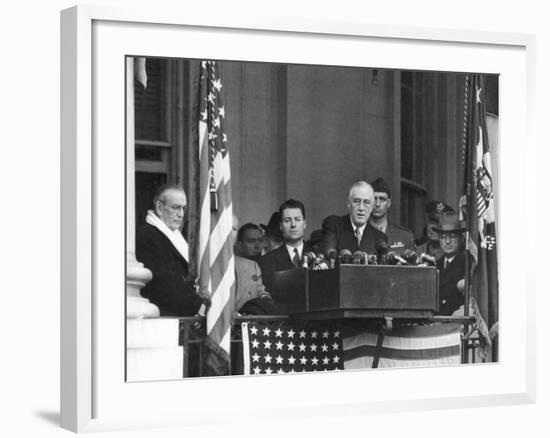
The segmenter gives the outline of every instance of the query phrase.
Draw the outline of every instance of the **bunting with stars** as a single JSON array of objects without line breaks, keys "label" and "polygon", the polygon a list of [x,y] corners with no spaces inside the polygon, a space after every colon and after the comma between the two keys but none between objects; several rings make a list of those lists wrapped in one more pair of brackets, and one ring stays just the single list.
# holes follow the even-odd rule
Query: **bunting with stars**
[{"label": "bunting with stars", "polygon": [[344,369],[341,333],[336,329],[306,327],[302,325],[258,323],[242,322],[244,374],[282,374],[303,372],[340,370]]},{"label": "bunting with stars", "polygon": [[312,323],[299,324],[256,322],[245,322],[241,323],[243,348],[244,374],[281,374],[320,371],[346,370],[374,368],[443,366],[460,364],[461,356],[461,324],[449,323],[415,323],[399,324],[390,331],[383,330],[375,324],[363,321],[356,321],[352,323]]},{"label": "bunting with stars", "polygon": [[232,205],[229,155],[224,127],[225,112],[221,93],[222,87],[217,64],[213,61],[201,61],[200,66],[199,97],[199,170],[199,207],[200,211],[197,260],[199,279],[199,294],[209,299],[206,315],[206,375],[222,375],[229,374],[230,362],[230,333],[234,294],[235,280],[233,251],[230,237],[232,226]]},{"label": "bunting with stars", "polygon": [[477,322],[477,327],[484,342],[484,356],[489,355],[492,334],[496,332],[498,325],[498,286],[496,229],[493,180],[491,173],[491,157],[486,122],[484,79],[480,74],[469,74],[466,80],[466,89],[468,97],[465,117],[466,123],[463,154],[465,159],[465,170],[464,195],[461,202],[465,207],[463,212],[467,221],[467,247],[471,262],[469,281],[470,295],[473,300],[472,306]]}]

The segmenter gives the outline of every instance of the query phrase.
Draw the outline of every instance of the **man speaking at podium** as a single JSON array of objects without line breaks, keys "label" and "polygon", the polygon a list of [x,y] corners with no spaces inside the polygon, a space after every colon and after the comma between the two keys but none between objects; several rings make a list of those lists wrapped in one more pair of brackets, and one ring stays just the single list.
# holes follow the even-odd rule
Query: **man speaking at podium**
[{"label": "man speaking at podium", "polygon": [[337,255],[345,248],[353,253],[357,250],[361,250],[371,254],[376,253],[376,243],[381,240],[387,243],[388,239],[386,235],[378,230],[374,229],[368,222],[370,216],[374,205],[374,192],[372,187],[366,181],[357,181],[350,188],[347,203],[347,207],[349,214],[344,216],[330,216],[324,219],[322,226],[322,230],[323,236],[321,244],[322,251],[327,255],[332,251],[336,251]]}]

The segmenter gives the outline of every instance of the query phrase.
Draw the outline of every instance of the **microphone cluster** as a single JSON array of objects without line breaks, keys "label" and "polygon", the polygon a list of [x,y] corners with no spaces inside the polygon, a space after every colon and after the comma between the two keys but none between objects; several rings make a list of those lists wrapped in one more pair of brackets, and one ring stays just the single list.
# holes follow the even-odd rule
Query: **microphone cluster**
[{"label": "microphone cluster", "polygon": [[302,261],[302,267],[307,269],[316,270],[329,270],[330,259],[328,263],[323,254],[319,253],[315,253],[310,251],[303,254]]},{"label": "microphone cluster", "polygon": [[353,264],[362,265],[377,264],[376,255],[372,254],[368,254],[366,251],[358,250],[352,253],[349,249],[343,249],[340,253],[338,257],[340,264]]},{"label": "microphone cluster", "polygon": [[414,251],[407,249],[401,254],[389,250],[389,246],[387,242],[381,239],[376,242],[375,246],[379,264],[386,265],[396,265],[419,266],[435,266],[435,258],[425,253],[419,255]]},{"label": "microphone cluster", "polygon": [[301,265],[304,268],[312,270],[322,270],[335,269],[337,264],[348,265],[393,265],[416,266],[435,266],[435,258],[425,253],[419,254],[407,248],[401,255],[394,251],[390,251],[387,242],[381,240],[375,244],[377,254],[368,254],[367,252],[360,250],[353,252],[347,249],[341,250],[339,254],[333,249],[327,252],[326,258],[322,253],[317,253],[310,251],[303,254]]}]

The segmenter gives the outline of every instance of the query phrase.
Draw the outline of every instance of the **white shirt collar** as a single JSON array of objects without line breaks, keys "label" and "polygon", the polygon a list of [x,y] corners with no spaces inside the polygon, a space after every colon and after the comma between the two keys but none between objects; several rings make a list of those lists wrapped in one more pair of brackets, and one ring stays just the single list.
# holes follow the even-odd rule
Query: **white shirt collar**
[{"label": "white shirt collar", "polygon": [[445,259],[447,263],[451,263],[454,259],[456,257],[456,253],[454,256],[450,257],[444,256]]},{"label": "white shirt collar", "polygon": [[304,244],[303,239],[298,246],[294,247],[287,244],[285,244],[285,246],[289,255],[291,260],[293,260],[294,256],[294,248],[297,248],[298,250],[298,255],[301,259],[302,256]]},{"label": "white shirt collar", "polygon": [[354,224],[350,215],[350,220],[354,233],[355,233],[357,229],[359,229],[361,233],[362,236],[364,231],[366,224],[363,225],[358,227]]}]

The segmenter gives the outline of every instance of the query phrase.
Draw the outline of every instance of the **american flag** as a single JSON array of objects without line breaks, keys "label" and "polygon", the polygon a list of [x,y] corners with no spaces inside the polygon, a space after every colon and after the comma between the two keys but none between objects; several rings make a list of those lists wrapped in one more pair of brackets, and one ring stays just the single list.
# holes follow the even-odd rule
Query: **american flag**
[{"label": "american flag", "polygon": [[200,68],[199,97],[200,101],[199,130],[199,153],[200,219],[198,243],[198,251],[199,293],[210,300],[206,315],[207,374],[220,375],[229,373],[230,353],[230,333],[235,281],[233,253],[230,236],[232,225],[232,205],[229,157],[227,146],[227,139],[224,128],[225,111],[221,95],[222,86],[217,65],[215,61],[201,61]]},{"label": "american flag", "polygon": [[372,368],[375,361],[378,368],[401,368],[452,365],[460,364],[461,356],[461,324],[450,322],[436,322],[434,323],[405,323],[397,324],[392,330],[382,332],[384,337],[380,338],[380,330],[365,329],[359,326],[351,327],[344,331],[345,336],[343,343],[345,369],[357,369]]},{"label": "american flag", "polygon": [[477,321],[477,327],[485,343],[483,351],[486,358],[491,351],[490,329],[498,322],[498,286],[496,229],[493,180],[491,173],[491,159],[486,120],[484,78],[478,74],[469,74],[466,79],[466,86],[468,97],[466,107],[466,125],[464,142],[465,170],[464,186],[465,214],[467,219],[468,241],[468,249],[471,256],[472,265],[470,269],[470,288],[473,299],[474,315]]},{"label": "american flag", "polygon": [[257,323],[243,322],[242,327],[244,374],[282,374],[315,371],[329,371],[343,369],[342,335],[338,329],[332,329],[320,326],[313,327],[297,324],[298,325],[275,323]]},{"label": "american flag", "polygon": [[356,322],[349,323],[333,322],[297,324],[258,322],[242,322],[242,331],[244,374],[282,374],[301,372],[364,369],[368,368],[417,367],[453,365],[460,364],[461,354],[461,337],[462,325],[455,323],[417,323],[399,324],[388,332],[370,321]]}]

